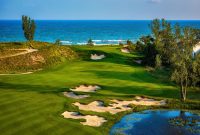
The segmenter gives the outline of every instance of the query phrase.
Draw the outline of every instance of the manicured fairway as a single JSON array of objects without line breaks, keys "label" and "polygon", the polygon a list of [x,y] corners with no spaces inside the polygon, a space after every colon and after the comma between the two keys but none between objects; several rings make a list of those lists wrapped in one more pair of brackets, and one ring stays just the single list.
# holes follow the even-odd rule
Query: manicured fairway
[{"label": "manicured fairway", "polygon": [[[166,77],[162,77],[161,72],[151,73],[147,72],[144,67],[141,66],[130,61],[130,58],[134,57],[138,57],[138,55],[126,54],[122,54],[119,49],[119,47],[111,46],[103,47],[74,47],[81,55],[81,59],[70,62],[67,62],[52,68],[37,72],[33,74],[25,75],[0,76],[0,134],[5,135],[33,135],[37,134],[46,135],[60,135],[64,134],[69,135],[81,135],[83,134],[88,135],[107,134],[109,129],[117,115],[113,116],[108,113],[97,113],[80,111],[84,114],[97,114],[104,117],[110,121],[98,128],[80,125],[78,120],[64,119],[61,115],[65,110],[75,111],[79,109],[70,104],[76,101],[87,103],[96,100],[102,100],[107,103],[109,99],[129,99],[135,95],[144,95],[163,98],[179,98],[179,92],[177,87],[166,79]],[[96,93],[91,94],[91,97],[86,99],[76,100],[64,97],[61,92],[80,84],[95,84],[99,85],[103,88]],[[89,60],[90,53],[95,51],[98,52],[105,53],[106,57],[104,60],[98,61],[93,61]],[[188,95],[190,99],[198,102],[200,97],[198,92],[194,91],[190,91]]]}]

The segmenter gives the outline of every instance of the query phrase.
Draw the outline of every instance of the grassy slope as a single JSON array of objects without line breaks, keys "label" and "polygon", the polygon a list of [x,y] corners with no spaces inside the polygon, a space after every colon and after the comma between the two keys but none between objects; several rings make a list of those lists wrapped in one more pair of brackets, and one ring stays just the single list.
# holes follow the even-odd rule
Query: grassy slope
[{"label": "grassy slope", "polygon": [[[78,120],[62,119],[61,113],[68,109],[72,111],[79,110],[70,104],[78,100],[75,100],[63,97],[61,93],[71,87],[84,83],[97,84],[103,87],[98,93],[90,94],[93,96],[87,99],[79,100],[79,102],[87,103],[94,100],[102,100],[106,102],[110,99],[116,98],[121,99],[129,99],[135,94],[158,97],[173,98],[178,98],[179,93],[176,87],[171,83],[160,77],[156,74],[153,75],[149,73],[142,67],[136,64],[131,65],[127,60],[127,58],[135,57],[133,55],[120,53],[119,48],[117,47],[96,47],[92,48],[84,47],[75,47],[73,48],[83,53],[84,59],[65,63],[56,67],[28,75],[4,76],[0,76],[0,130],[4,135],[11,134],[21,134],[19,135],[27,134],[42,134],[40,135],[49,134],[56,135],[67,134],[77,135],[86,134],[84,135],[107,133],[109,128],[116,120],[116,116],[114,117],[107,113],[97,113],[98,115],[103,116],[110,121],[99,128],[95,128],[79,124]],[[95,62],[88,59],[90,51],[88,50],[97,50],[106,53],[107,58],[101,61]],[[196,101],[200,98],[198,93],[192,90],[189,97]],[[80,111],[85,114],[96,114],[93,112],[88,112]]]},{"label": "grassy slope", "polygon": [[21,48],[20,49],[24,48],[26,49],[31,47],[29,46],[33,47],[39,51],[32,52],[25,55],[20,55],[13,57],[0,58],[0,73],[18,73],[31,71],[35,71],[39,70],[43,68],[50,67],[57,64],[61,63],[66,60],[71,60],[76,58],[77,57],[75,52],[70,48],[65,46],[60,46],[44,42],[30,42],[18,43],[13,42],[9,43],[0,43],[0,57],[4,56],[8,56],[12,54],[16,54],[18,50],[12,50]]}]

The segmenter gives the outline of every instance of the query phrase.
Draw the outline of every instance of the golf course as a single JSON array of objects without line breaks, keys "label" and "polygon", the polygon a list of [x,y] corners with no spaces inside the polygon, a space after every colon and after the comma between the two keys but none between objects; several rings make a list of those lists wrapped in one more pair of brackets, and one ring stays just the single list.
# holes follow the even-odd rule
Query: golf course
[{"label": "golf course", "polygon": [[200,13],[200,0],[77,0],[0,0],[0,135],[200,135]]},{"label": "golf course", "polygon": [[[45,67],[37,67],[41,70],[31,70],[31,72],[26,74],[27,70],[18,69],[17,72],[6,71],[5,75],[1,70],[0,81],[0,130],[3,135],[60,135],[64,134],[79,135],[96,135],[109,134],[109,131],[113,124],[120,120],[125,114],[136,112],[148,109],[185,109],[197,112],[200,108],[200,91],[196,88],[192,88],[188,89],[188,99],[184,102],[180,102],[180,94],[179,87],[169,79],[169,72],[163,69],[157,70],[153,70],[134,61],[143,58],[142,54],[135,52],[128,54],[120,52],[121,47],[117,45],[110,45],[108,46],[62,46],[73,51],[71,54],[76,55],[73,59],[69,59],[61,58],[61,62]],[[131,110],[124,111],[114,114],[107,112],[98,112],[82,110],[72,104],[78,102],[82,104],[88,104],[94,101],[102,101],[106,107],[113,100],[132,100],[135,96],[139,96],[159,100],[166,100],[166,105],[160,106],[143,106],[131,105]],[[68,119],[63,117],[62,113],[66,111],[78,112],[84,115],[95,115],[102,117],[106,120],[101,126],[95,127],[84,125],[80,123],[86,121],[83,119]],[[74,99],[63,95],[63,92],[68,92],[70,89],[83,84],[86,85],[97,85],[102,88],[94,92],[88,93],[89,97],[81,99]],[[105,58],[97,61],[89,59],[91,54],[104,54]],[[25,57],[36,52],[32,52],[28,54],[21,54]],[[83,92],[74,92],[77,94],[86,94]],[[21,56],[12,56],[16,58]],[[37,51],[40,52],[40,47]],[[24,59],[21,59],[22,63]]]}]

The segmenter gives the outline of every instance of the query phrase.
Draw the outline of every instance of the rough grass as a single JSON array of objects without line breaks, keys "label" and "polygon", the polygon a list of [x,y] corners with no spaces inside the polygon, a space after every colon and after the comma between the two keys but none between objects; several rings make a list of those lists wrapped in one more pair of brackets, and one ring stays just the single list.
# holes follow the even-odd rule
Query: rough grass
[{"label": "rough grass", "polygon": [[17,54],[18,53],[25,52],[22,50],[8,50],[0,49],[0,57],[4,57],[4,56],[9,54],[10,55]]},{"label": "rough grass", "polygon": [[[108,104],[110,99],[130,99],[135,95],[141,95],[150,96],[154,98],[166,98],[170,99],[170,104],[165,108],[183,108],[200,109],[199,104],[200,94],[199,90],[190,90],[188,94],[188,103],[183,104],[178,101],[179,95],[178,88],[164,77],[160,74],[164,75],[168,74],[162,71],[154,72],[149,72],[143,67],[132,62],[132,59],[140,57],[137,53],[133,54],[122,54],[117,46],[85,47],[76,46],[72,48],[80,55],[79,59],[71,61],[65,61],[64,63],[45,70],[36,72],[36,73],[27,75],[5,76],[0,76],[0,130],[3,135],[17,134],[24,135],[33,135],[37,134],[46,135],[59,135],[63,134],[80,135],[89,135],[108,134],[110,127],[125,114],[130,112],[124,112],[116,115],[112,115],[108,113],[98,113],[81,111],[76,107],[70,104],[76,101],[83,103],[88,103],[95,100],[100,100]],[[79,111],[83,114],[96,114],[105,117],[108,121],[108,122],[97,128],[86,126],[79,124],[79,120],[63,119],[61,113],[68,110],[69,111]],[[96,93],[92,93],[90,98],[76,100],[64,97],[61,92],[68,90],[68,88],[73,87],[80,84],[97,84],[103,88]],[[93,61],[89,59],[90,53],[104,53],[107,58],[100,61]],[[137,111],[152,108],[150,107],[133,107],[133,111]]]},{"label": "rough grass", "polygon": [[46,43],[36,42],[34,42],[30,43],[19,43],[19,46],[17,43],[17,45],[12,43],[13,47],[11,47],[11,45],[7,43],[1,43],[0,46],[1,47],[0,56],[6,55],[6,53],[10,55],[10,51],[13,55],[16,50],[10,50],[13,49],[19,48],[20,45],[21,45],[22,48],[30,48],[30,44],[32,48],[37,48],[38,50],[37,52],[33,52],[28,54],[11,57],[4,58],[0,58],[0,73],[12,73],[25,72],[32,71],[49,67],[53,65],[58,64],[66,60],[71,60],[77,57],[76,53],[71,49],[69,47],[63,46],[59,46]]}]

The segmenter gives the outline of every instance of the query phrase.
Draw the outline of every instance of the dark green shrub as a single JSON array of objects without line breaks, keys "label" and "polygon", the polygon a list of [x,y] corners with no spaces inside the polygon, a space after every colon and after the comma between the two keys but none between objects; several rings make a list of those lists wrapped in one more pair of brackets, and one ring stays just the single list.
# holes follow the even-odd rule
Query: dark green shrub
[{"label": "dark green shrub", "polygon": [[90,38],[87,43],[88,46],[94,46],[94,43],[91,38]]}]

